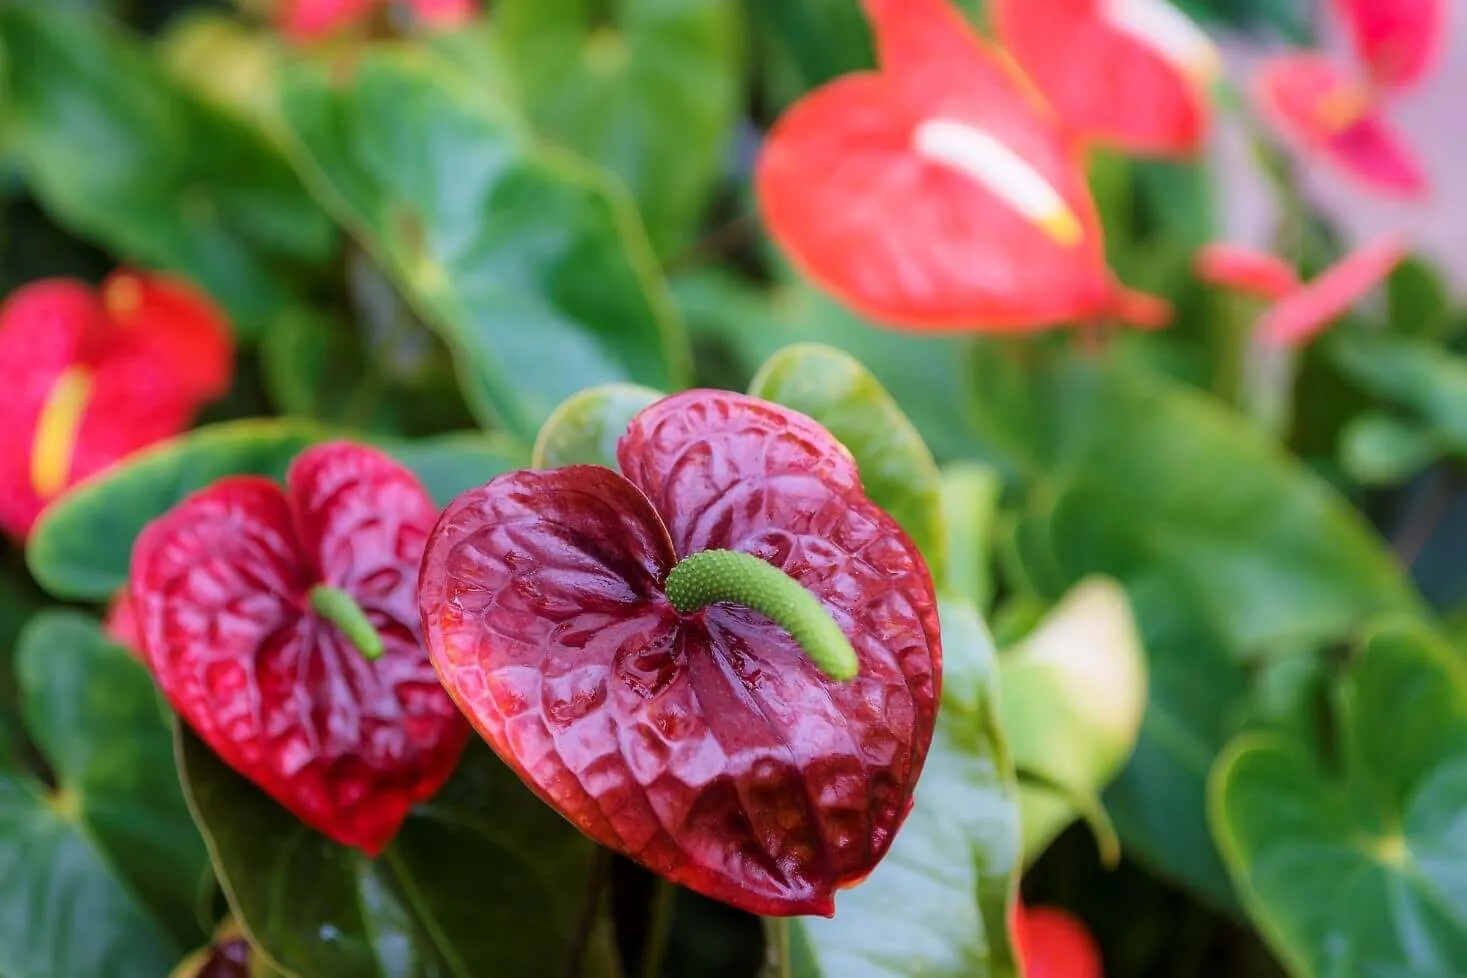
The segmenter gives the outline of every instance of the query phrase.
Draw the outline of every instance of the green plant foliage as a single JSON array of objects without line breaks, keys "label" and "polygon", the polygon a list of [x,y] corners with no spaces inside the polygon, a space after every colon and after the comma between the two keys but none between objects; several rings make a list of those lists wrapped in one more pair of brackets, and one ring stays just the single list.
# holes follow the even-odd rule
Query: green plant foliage
[{"label": "green plant foliage", "polygon": [[1467,960],[1467,898],[1461,888],[1467,868],[1461,842],[1463,812],[1467,802],[1467,672],[1460,653],[1418,623],[1390,620],[1375,627],[1337,683],[1334,698],[1335,739],[1327,756],[1314,756],[1300,743],[1275,735],[1250,735],[1235,742],[1219,761],[1212,782],[1212,816],[1220,845],[1250,913],[1295,975],[1451,975]]},{"label": "green plant foliage", "polygon": [[122,258],[189,274],[226,306],[242,334],[252,334],[291,303],[294,282],[330,257],[336,234],[275,149],[248,126],[197,97],[146,56],[138,42],[93,18],[27,4],[0,7],[0,38],[7,50],[5,145],[32,189],[63,224],[104,244]]},{"label": "green plant foliage", "polygon": [[167,721],[145,671],[128,652],[105,641],[93,620],[71,612],[47,612],[32,619],[21,639],[17,659],[23,717],[30,734],[56,774],[55,788],[27,775],[0,774],[0,872],[7,883],[0,890],[0,968],[8,978],[73,978],[85,975],[154,978],[165,974],[204,934],[195,911],[209,879],[204,846],[189,817],[172,768]]},{"label": "green plant foliage", "polygon": [[633,385],[606,385],[581,392],[560,405],[542,427],[533,450],[531,465],[536,468],[554,468],[576,464],[592,464],[617,469],[616,446],[635,415],[662,397],[658,391]]},{"label": "green plant foliage", "polygon": [[364,242],[454,351],[468,404],[488,423],[499,423],[527,440],[563,397],[594,384],[626,380],[668,389],[683,376],[686,354],[680,329],[630,204],[602,175],[539,147],[511,118],[476,99],[466,79],[414,51],[382,51],[355,64],[350,86],[338,85],[315,70],[300,67],[285,80],[284,113],[298,159],[327,206]]}]

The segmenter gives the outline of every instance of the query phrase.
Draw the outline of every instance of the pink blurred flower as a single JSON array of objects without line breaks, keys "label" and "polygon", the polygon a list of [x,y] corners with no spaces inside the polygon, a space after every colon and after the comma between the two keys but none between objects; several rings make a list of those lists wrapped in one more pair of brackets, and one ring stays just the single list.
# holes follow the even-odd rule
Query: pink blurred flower
[{"label": "pink blurred flower", "polygon": [[[317,41],[359,25],[384,5],[390,5],[393,0],[283,0],[277,11],[277,26],[282,33],[291,39],[302,42]],[[436,29],[447,29],[458,26],[472,18],[477,9],[477,0],[407,0],[406,4],[419,24]]]}]

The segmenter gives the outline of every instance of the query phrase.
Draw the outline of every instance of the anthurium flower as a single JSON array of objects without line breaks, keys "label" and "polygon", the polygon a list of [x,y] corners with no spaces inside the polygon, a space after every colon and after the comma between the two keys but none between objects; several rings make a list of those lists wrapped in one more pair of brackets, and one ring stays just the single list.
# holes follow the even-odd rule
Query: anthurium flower
[{"label": "anthurium flower", "polygon": [[0,376],[7,378],[6,396],[0,410],[8,436],[0,441],[0,528],[22,539],[46,505],[70,486],[142,448],[185,430],[203,403],[227,391],[231,373],[231,341],[227,320],[207,298],[178,280],[124,271],[111,275],[99,293],[81,282],[51,278],[14,291],[0,310]]},{"label": "anthurium flower", "polygon": [[1167,0],[998,0],[993,6],[996,31],[1006,48],[1055,109],[1063,123],[1087,140],[1107,144],[1128,152],[1167,155],[1190,154],[1201,148],[1210,124],[1210,87],[1221,74],[1221,56],[1203,31]]},{"label": "anthurium flower", "polygon": [[761,150],[754,179],[768,231],[801,270],[856,310],[883,323],[919,330],[1027,330],[1093,316],[1105,310],[1110,296],[1099,226],[1078,153],[1024,79],[976,34],[945,0],[866,0],[883,70],[844,76],[806,96],[780,119]]},{"label": "anthurium flower", "polygon": [[1148,330],[1162,329],[1172,324],[1174,309],[1171,303],[1165,298],[1131,289],[1116,281],[1112,286],[1110,313],[1119,322],[1137,329]]},{"label": "anthurium flower", "polygon": [[1358,249],[1306,285],[1298,285],[1292,269],[1277,258],[1232,245],[1211,245],[1198,256],[1198,272],[1203,279],[1227,289],[1278,301],[1265,311],[1254,330],[1262,345],[1295,348],[1305,345],[1386,280],[1410,251],[1405,241],[1397,236],[1390,236]]},{"label": "anthurium flower", "polygon": [[[347,30],[362,23],[383,7],[392,5],[393,0],[284,0],[278,9],[277,21],[280,31],[288,37],[301,42],[316,41]],[[473,17],[477,8],[476,0],[408,0],[407,5],[416,23],[435,29],[448,29],[461,25]]]},{"label": "anthurium flower", "polygon": [[1255,87],[1256,101],[1269,124],[1306,157],[1320,160],[1366,189],[1385,195],[1406,198],[1422,196],[1428,189],[1428,179],[1415,153],[1384,117],[1376,93],[1328,56],[1311,53],[1283,55],[1269,60],[1260,70]]},{"label": "anthurium flower", "polygon": [[1080,921],[1065,911],[1050,907],[1027,908],[1020,901],[1014,908],[1011,926],[1016,953],[1026,978],[1103,978],[1102,957],[1094,939]]},{"label": "anthurium flower", "polygon": [[431,796],[449,778],[468,737],[468,727],[438,683],[421,644],[416,602],[419,561],[438,510],[413,474],[375,449],[343,442],[313,447],[291,465],[284,488],[262,477],[228,477],[188,498],[145,529],[134,547],[130,584],[144,658],[175,710],[219,756],[309,825],[341,843],[375,856],[387,845],[413,805]]},{"label": "anthurium flower", "polygon": [[[907,812],[933,734],[940,679],[940,642],[932,579],[918,550],[890,517],[865,497],[854,461],[842,445],[810,419],[774,404],[725,392],[691,391],[660,400],[636,416],[618,445],[619,472],[594,466],[508,473],[454,501],[434,529],[424,560],[421,605],[428,648],[444,684],[484,738],[536,793],[592,838],[677,883],[754,913],[832,915],[834,890],[860,882],[886,853]],[[851,649],[849,660],[828,654],[827,641]]]},{"label": "anthurium flower", "polygon": [[1443,45],[1446,36],[1447,0],[1335,0],[1335,6],[1349,33],[1357,56],[1367,68],[1373,88],[1383,93],[1397,92],[1417,82],[1426,74]]}]

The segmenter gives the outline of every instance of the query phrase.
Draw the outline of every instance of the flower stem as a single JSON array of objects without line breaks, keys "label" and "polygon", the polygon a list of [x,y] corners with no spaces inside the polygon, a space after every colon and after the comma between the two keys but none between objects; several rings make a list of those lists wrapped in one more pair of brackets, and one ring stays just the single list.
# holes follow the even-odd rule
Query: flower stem
[{"label": "flower stem", "polygon": [[662,978],[665,957],[671,932],[677,892],[677,886],[665,878],[657,877],[656,888],[649,910],[649,920],[641,958],[642,962],[640,972],[641,978]]},{"label": "flower stem", "polygon": [[816,666],[833,680],[844,681],[854,678],[860,668],[854,648],[824,606],[805,587],[778,568],[750,554],[725,550],[709,550],[687,556],[670,571],[664,588],[670,601],[679,613],[690,614],[716,603],[727,602],[752,608],[787,630]]},{"label": "flower stem", "polygon": [[336,626],[356,648],[363,657],[370,661],[378,660],[385,652],[382,637],[366,616],[364,611],[351,595],[340,589],[321,584],[313,587],[310,593],[310,605],[315,612]]}]

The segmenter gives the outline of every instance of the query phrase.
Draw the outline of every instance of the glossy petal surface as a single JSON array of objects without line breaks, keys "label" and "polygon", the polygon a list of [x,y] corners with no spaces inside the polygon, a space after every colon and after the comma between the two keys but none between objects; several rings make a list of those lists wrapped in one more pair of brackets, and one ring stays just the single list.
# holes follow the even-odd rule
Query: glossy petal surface
[{"label": "glossy petal surface", "polygon": [[[1210,113],[1206,86],[1217,69],[1217,54],[1206,47],[1194,53],[1186,63],[1178,62],[1138,35],[1121,29],[1113,18],[1107,16],[1107,8],[1145,7],[1108,0],[998,0],[993,7],[996,29],[1004,45],[1053,106],[1065,125],[1087,140],[1101,142],[1129,152],[1168,155],[1192,154],[1200,149],[1209,129]],[[1173,7],[1164,12],[1180,19]]]},{"label": "glossy petal surface", "polygon": [[1414,151],[1380,114],[1379,105],[1336,63],[1322,55],[1302,54],[1277,57],[1266,63],[1258,76],[1255,94],[1258,105],[1272,126],[1309,158],[1324,162],[1362,187],[1385,196],[1409,198],[1422,196],[1429,190],[1427,176]]},{"label": "glossy petal surface", "polygon": [[101,285],[101,294],[112,328],[148,350],[152,355],[168,363],[181,395],[204,402],[227,394],[232,377],[233,344],[229,323],[223,311],[206,295],[179,277],[153,273],[141,273],[123,269],[112,273]]},{"label": "glossy petal surface", "polygon": [[[920,556],[894,522],[864,498],[851,457],[821,428],[794,412],[740,395],[695,391],[665,399],[638,415],[618,451],[625,476],[595,466],[511,473],[461,497],[445,513],[429,543],[421,597],[427,642],[445,684],[482,734],[539,794],[591,837],[681,884],[759,914],[833,913],[833,890],[864,878],[886,851],[907,810],[934,726],[941,656],[932,583]],[[827,681],[784,631],[753,612],[722,604],[682,617],[667,602],[660,583],[679,556],[708,547],[744,550],[778,565],[820,598],[857,648],[862,673],[847,685]]]},{"label": "glossy petal surface", "polygon": [[1448,11],[1448,0],[1334,0],[1334,4],[1348,29],[1357,54],[1368,67],[1376,85],[1385,89],[1402,89],[1421,79],[1431,67],[1445,40]]},{"label": "glossy petal surface", "polygon": [[1214,243],[1199,249],[1195,261],[1196,273],[1202,281],[1218,287],[1268,300],[1280,299],[1300,287],[1300,279],[1294,267],[1276,256],[1242,246],[1225,243]]},{"label": "glossy petal surface", "polygon": [[[147,661],[172,705],[219,756],[312,826],[332,838],[374,854],[389,841],[412,805],[432,795],[451,773],[469,731],[440,687],[420,644],[415,598],[418,563],[437,510],[408,471],[377,451],[340,442],[310,449],[297,459],[288,476],[288,492],[266,479],[230,477],[190,497],[146,529],[135,547],[131,588]],[[376,663],[365,660],[337,629],[309,609],[309,589],[320,582],[349,592],[382,635],[388,651]]]},{"label": "glossy petal surface", "polygon": [[1273,306],[1259,321],[1256,332],[1262,342],[1278,346],[1299,347],[1309,342],[1371,291],[1382,284],[1410,251],[1404,241],[1396,237],[1388,237],[1361,248],[1337,263],[1306,286]]},{"label": "glossy petal surface", "polygon": [[[1076,152],[1023,81],[941,0],[903,3],[899,10],[885,0],[868,4],[883,61],[883,74],[850,74],[810,94],[782,117],[762,149],[755,182],[764,218],[773,236],[802,270],[855,309],[890,325],[922,330],[1035,329],[1087,316],[1104,307],[1107,296],[1100,229]],[[935,124],[945,145],[924,144]]]},{"label": "glossy petal surface", "polygon": [[1046,907],[1029,908],[1020,904],[1015,907],[1013,930],[1018,957],[1023,964],[1026,978],[1102,978],[1103,973],[1100,952],[1093,938],[1082,924],[1070,914],[1056,908]]}]

